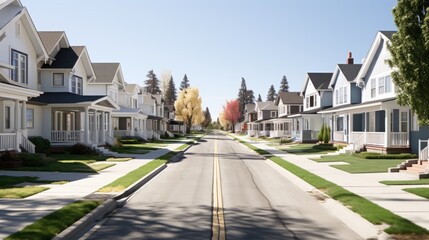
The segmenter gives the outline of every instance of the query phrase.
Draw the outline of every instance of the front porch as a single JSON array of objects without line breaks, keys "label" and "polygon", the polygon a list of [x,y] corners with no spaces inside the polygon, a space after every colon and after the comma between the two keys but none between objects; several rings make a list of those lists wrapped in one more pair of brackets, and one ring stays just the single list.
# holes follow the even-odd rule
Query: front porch
[{"label": "front porch", "polygon": [[292,120],[286,119],[274,119],[275,120],[272,120],[274,129],[270,131],[270,132],[269,136],[272,138],[291,137],[292,137],[291,124],[292,126]]}]

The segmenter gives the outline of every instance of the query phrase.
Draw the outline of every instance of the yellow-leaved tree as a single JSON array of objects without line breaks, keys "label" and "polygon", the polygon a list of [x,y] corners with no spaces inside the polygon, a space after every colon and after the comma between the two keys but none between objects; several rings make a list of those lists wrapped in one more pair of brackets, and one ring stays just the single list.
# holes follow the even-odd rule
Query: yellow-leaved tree
[{"label": "yellow-leaved tree", "polygon": [[186,88],[180,91],[179,95],[177,99],[174,104],[175,110],[176,120],[183,121],[187,127],[186,131],[189,135],[192,125],[193,126],[201,124],[204,120],[204,115],[202,109],[202,101],[200,95],[199,97],[199,92],[198,88],[190,87],[191,88]]},{"label": "yellow-leaved tree", "polygon": [[219,122],[221,126],[222,126],[224,130],[228,130],[228,129],[230,122],[227,120],[225,118],[224,112],[221,112],[219,115]]}]

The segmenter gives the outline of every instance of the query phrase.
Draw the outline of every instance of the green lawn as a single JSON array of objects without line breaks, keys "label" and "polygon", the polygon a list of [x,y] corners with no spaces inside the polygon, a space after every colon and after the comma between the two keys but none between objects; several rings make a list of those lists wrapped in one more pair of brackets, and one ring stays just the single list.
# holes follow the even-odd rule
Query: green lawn
[{"label": "green lawn", "polygon": [[[4,176],[0,176],[0,198],[11,198],[18,199],[25,198],[43,191],[47,190],[49,188],[37,186],[21,186],[19,187],[14,185],[28,182],[29,183],[40,183],[47,184],[52,183],[56,183],[59,181],[51,181],[39,180],[35,177],[28,177],[26,176],[22,177]],[[58,182],[63,183],[64,181]]]},{"label": "green lawn", "polygon": [[406,188],[402,190],[409,192],[427,199],[429,199],[429,188]]},{"label": "green lawn", "polygon": [[349,164],[343,165],[332,165],[332,167],[351,173],[372,173],[387,172],[389,167],[394,167],[403,162],[405,160],[389,159],[368,159],[360,158],[355,156],[344,154],[340,154],[342,155],[323,156],[319,159],[311,159],[317,162],[345,162]]},{"label": "green lawn", "polygon": [[429,179],[421,179],[417,180],[412,180],[394,181],[380,181],[380,183],[387,185],[429,185]]},{"label": "green lawn", "polygon": [[312,148],[317,144],[307,144],[301,143],[303,144],[282,145],[279,145],[278,148],[289,153],[298,155],[317,154],[325,154],[327,153],[337,151],[335,150],[324,150]]},{"label": "green lawn", "polygon": [[27,226],[23,229],[7,237],[6,240],[21,240],[25,239],[40,240],[50,240],[58,234],[74,223],[101,204],[101,201],[77,201],[66,206],[38,220],[32,224]]}]

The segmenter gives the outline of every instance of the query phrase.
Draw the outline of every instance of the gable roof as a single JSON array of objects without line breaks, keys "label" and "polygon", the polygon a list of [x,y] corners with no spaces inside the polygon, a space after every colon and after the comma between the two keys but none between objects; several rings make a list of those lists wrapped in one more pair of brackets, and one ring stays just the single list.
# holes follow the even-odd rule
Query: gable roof
[{"label": "gable roof", "polygon": [[262,111],[269,110],[278,110],[277,106],[272,102],[268,101],[266,102],[257,102],[256,105],[255,110],[258,109]]},{"label": "gable roof", "polygon": [[245,107],[246,112],[249,113],[254,113],[255,111],[255,109],[256,105],[254,104],[246,104]]},{"label": "gable roof", "polygon": [[357,85],[360,86],[364,81],[364,79],[370,67],[373,62],[378,50],[386,42],[389,42],[396,31],[378,31],[372,44],[367,54],[360,70],[356,78]]},{"label": "gable roof", "polygon": [[117,74],[119,67],[120,63],[92,63],[92,66],[96,75],[96,79],[92,82],[95,83],[113,83],[116,74]]},{"label": "gable roof", "polygon": [[75,66],[81,55],[84,49],[84,47],[80,46],[72,46],[74,47],[65,48],[61,48],[60,50],[55,57],[55,59],[50,66],[48,63],[43,65],[42,68],[49,69],[71,69]]},{"label": "gable roof", "polygon": [[281,100],[283,104],[302,104],[303,102],[303,98],[304,97],[300,96],[300,92],[279,92],[278,96],[275,102],[275,105],[279,105],[279,101]]},{"label": "gable roof", "polygon": [[[66,32],[62,31],[39,31],[38,33],[48,53],[49,54],[50,54],[64,36]],[[65,37],[65,41],[69,42],[67,40]]]},{"label": "gable roof", "polygon": [[19,14],[21,13],[21,11],[25,8],[17,1],[7,1],[0,4],[0,29],[2,29]]},{"label": "gable roof", "polygon": [[131,84],[125,83],[125,88],[128,93],[134,93],[132,92],[136,89],[140,90],[139,86],[136,84]]},{"label": "gable roof", "polygon": [[341,73],[339,72],[343,73],[343,74],[348,82],[355,82],[357,74],[358,74],[360,69],[361,69],[362,64],[338,64],[336,68],[329,84],[329,86],[332,90],[333,89],[336,83],[338,76]]},{"label": "gable roof", "polygon": [[311,81],[316,89],[317,90],[327,90],[333,73],[308,73],[309,80]]}]

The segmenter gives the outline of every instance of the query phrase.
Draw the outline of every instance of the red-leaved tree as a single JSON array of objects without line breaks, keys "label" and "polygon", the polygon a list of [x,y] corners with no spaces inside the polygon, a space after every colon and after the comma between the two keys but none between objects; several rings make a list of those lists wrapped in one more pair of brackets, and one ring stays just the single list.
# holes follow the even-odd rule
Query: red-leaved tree
[{"label": "red-leaved tree", "polygon": [[232,128],[232,132],[235,132],[235,125],[238,121],[240,119],[241,115],[239,108],[239,104],[238,100],[234,99],[230,101],[227,101],[225,106],[224,107],[224,118],[231,123]]}]

